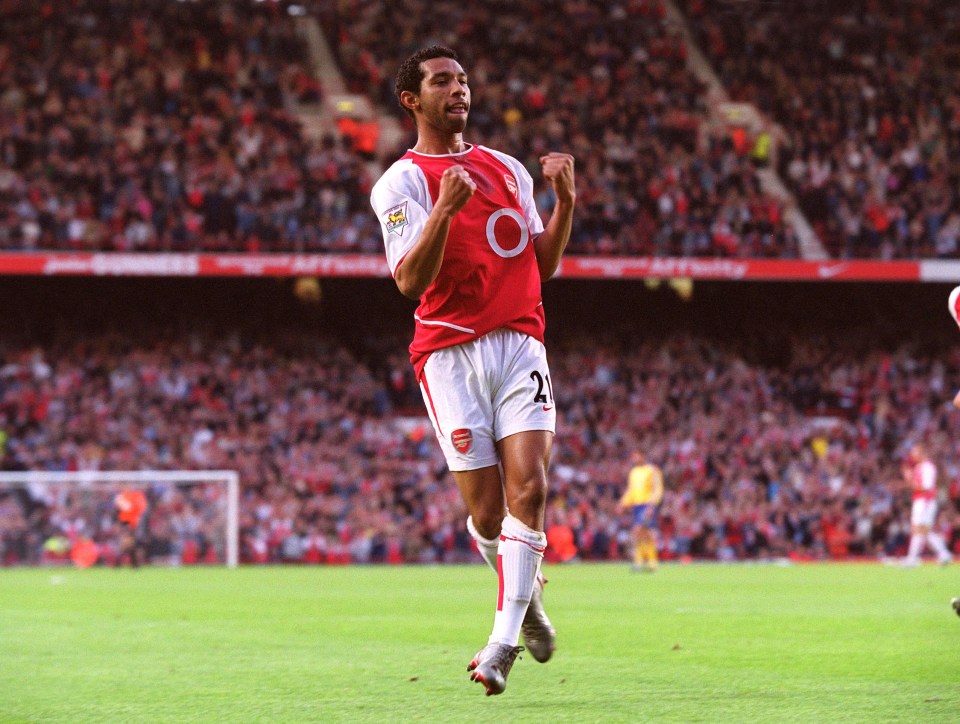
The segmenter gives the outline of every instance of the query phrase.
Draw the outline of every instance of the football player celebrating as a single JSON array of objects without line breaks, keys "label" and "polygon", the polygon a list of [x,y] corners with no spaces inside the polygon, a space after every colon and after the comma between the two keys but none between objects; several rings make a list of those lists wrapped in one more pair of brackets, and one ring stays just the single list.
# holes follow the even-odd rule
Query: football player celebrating
[{"label": "football player celebrating", "polygon": [[543,609],[540,565],[545,548],[544,519],[548,468],[556,420],[555,399],[543,341],[545,324],[540,285],[554,275],[569,238],[576,196],[573,156],[552,151],[539,158],[543,175],[557,201],[545,228],[534,204],[532,178],[521,162],[499,151],[463,141],[471,103],[469,78],[452,49],[436,45],[416,52],[398,68],[395,91],[401,107],[416,121],[417,144],[386,171],[371,192],[371,203],[381,223],[388,265],[401,294],[419,301],[410,353],[428,413],[468,512],[467,527],[485,561],[498,573],[499,587],[493,629],[487,643],[468,665],[472,680],[483,684],[488,695],[502,693],[518,652],[521,629],[527,649],[537,661],[548,661],[555,648],[555,632]]}]

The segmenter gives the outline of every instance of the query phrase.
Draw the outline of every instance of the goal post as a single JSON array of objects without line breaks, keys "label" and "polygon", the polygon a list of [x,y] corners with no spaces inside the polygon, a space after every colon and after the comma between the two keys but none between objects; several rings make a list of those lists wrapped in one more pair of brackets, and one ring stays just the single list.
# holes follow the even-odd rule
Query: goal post
[{"label": "goal post", "polygon": [[133,471],[74,471],[66,472],[28,471],[0,472],[0,493],[13,488],[47,488],[59,486],[68,486],[68,492],[103,490],[118,492],[126,487],[137,488],[150,488],[157,485],[187,485],[220,484],[225,489],[224,538],[224,561],[229,568],[237,567],[239,560],[239,474],[232,470],[137,470]]}]

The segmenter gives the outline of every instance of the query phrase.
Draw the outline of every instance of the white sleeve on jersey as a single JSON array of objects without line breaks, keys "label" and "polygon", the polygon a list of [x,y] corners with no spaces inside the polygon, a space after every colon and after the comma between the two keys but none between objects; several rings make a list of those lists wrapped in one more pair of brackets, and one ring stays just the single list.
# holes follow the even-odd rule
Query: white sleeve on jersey
[{"label": "white sleeve on jersey", "polygon": [[960,286],[956,286],[951,292],[948,298],[948,308],[952,317],[959,326],[960,324],[960,305],[958,305],[958,300],[960,300]]},{"label": "white sleeve on jersey", "polygon": [[935,463],[927,460],[919,464],[919,481],[921,489],[927,491],[936,489],[936,481],[937,473]]},{"label": "white sleeve on jersey", "polygon": [[394,163],[377,182],[371,192],[371,204],[380,222],[388,266],[392,275],[396,274],[396,268],[419,238],[425,225],[433,204],[424,174],[411,160],[405,159]]},{"label": "white sleeve on jersey", "polygon": [[536,206],[533,190],[533,179],[525,167],[515,158],[499,151],[483,146],[482,148],[494,156],[508,167],[513,173],[517,181],[519,202],[530,231],[532,237],[543,233],[544,227]]}]

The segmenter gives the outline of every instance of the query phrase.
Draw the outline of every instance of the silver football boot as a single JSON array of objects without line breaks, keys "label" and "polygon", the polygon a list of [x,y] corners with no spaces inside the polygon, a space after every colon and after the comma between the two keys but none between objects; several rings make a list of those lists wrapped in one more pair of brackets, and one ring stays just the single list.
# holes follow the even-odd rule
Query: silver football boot
[{"label": "silver football boot", "polygon": [[556,648],[556,632],[544,610],[543,601],[543,591],[546,580],[539,572],[534,585],[530,603],[521,626],[522,637],[527,650],[536,661],[543,663],[549,660]]},{"label": "silver football boot", "polygon": [[506,688],[506,679],[519,653],[523,651],[525,647],[519,646],[512,647],[508,645],[499,643],[491,643],[477,653],[466,669],[471,672],[470,680],[482,683],[485,687],[487,696],[502,694]]}]

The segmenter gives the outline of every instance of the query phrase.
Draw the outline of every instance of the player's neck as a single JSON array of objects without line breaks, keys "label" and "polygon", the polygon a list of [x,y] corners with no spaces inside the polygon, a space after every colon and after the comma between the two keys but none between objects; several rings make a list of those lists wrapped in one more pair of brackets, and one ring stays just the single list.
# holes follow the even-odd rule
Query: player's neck
[{"label": "player's neck", "polygon": [[418,136],[417,144],[414,146],[413,150],[418,153],[430,155],[444,155],[461,153],[467,149],[467,145],[463,140],[462,133],[437,135],[421,132]]}]

